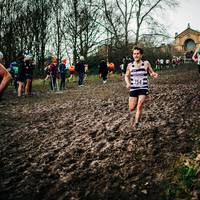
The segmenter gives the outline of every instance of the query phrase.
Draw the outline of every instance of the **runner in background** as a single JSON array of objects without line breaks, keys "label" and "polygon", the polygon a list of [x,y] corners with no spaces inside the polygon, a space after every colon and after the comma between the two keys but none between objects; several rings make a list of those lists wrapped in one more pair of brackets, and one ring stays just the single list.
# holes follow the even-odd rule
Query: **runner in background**
[{"label": "runner in background", "polygon": [[122,75],[123,80],[127,69],[127,66],[130,61],[128,57],[124,57],[122,60],[122,64],[120,66],[122,74]]},{"label": "runner in background", "polygon": [[107,82],[108,70],[107,64],[105,60],[101,60],[99,66],[99,72],[98,72],[100,77],[102,78],[104,84]]},{"label": "runner in background", "polygon": [[160,65],[161,67],[160,61],[158,58],[156,61],[156,70],[160,70]]}]

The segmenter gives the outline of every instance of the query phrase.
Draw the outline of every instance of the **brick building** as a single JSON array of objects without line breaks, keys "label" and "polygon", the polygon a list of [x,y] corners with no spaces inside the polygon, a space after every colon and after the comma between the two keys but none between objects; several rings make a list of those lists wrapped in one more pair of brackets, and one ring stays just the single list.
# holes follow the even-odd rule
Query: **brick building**
[{"label": "brick building", "polygon": [[180,33],[181,34],[176,33],[175,35],[175,39],[173,47],[173,54],[176,55],[184,55],[189,58],[190,58],[194,51],[197,47],[200,47],[200,31],[195,30],[190,28],[190,24],[189,23],[187,29]]}]

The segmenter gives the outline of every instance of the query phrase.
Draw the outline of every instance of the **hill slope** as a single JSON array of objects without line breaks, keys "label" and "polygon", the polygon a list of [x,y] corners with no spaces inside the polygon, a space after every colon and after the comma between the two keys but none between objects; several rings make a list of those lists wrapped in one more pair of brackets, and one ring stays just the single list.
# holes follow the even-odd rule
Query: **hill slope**
[{"label": "hill slope", "polygon": [[[5,97],[4,101],[0,102],[0,131],[1,156],[0,161],[0,199],[21,199],[45,200],[79,199],[161,199],[163,191],[160,186],[164,181],[173,179],[168,175],[181,155],[198,148],[196,141],[200,140],[200,136],[195,132],[199,126],[200,106],[200,79],[194,66],[182,66],[177,69],[161,72],[158,80],[150,80],[150,93],[144,107],[141,130],[134,131],[130,126],[131,119],[128,109],[128,93],[122,81],[113,80],[104,85],[99,82],[90,82],[83,88],[71,87],[62,94],[55,94],[49,93],[39,88],[34,97],[25,99],[17,99],[13,97]],[[174,199],[179,197],[175,194]]]}]

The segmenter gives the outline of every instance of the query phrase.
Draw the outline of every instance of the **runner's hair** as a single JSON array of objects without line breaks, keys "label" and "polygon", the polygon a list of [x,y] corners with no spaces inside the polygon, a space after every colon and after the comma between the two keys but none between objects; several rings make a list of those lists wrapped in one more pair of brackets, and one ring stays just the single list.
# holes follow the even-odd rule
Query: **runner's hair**
[{"label": "runner's hair", "polygon": [[142,55],[143,53],[143,49],[139,47],[135,46],[137,47],[134,47],[133,52],[135,50],[139,50]]}]

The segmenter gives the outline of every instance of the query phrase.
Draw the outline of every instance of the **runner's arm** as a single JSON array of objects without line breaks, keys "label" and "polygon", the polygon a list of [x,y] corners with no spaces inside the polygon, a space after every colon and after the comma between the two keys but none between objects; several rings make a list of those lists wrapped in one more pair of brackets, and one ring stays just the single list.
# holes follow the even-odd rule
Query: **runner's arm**
[{"label": "runner's arm", "polygon": [[197,57],[197,49],[196,49],[192,57],[192,60],[195,62],[197,62],[198,58]]},{"label": "runner's arm", "polygon": [[150,63],[148,61],[147,64],[147,70],[151,77],[152,75],[153,78],[157,78],[158,77],[158,73],[154,72],[154,70],[152,68]]},{"label": "runner's arm", "polygon": [[125,76],[126,87],[129,89],[131,85],[130,80],[130,66],[132,65],[128,65]]},{"label": "runner's arm", "polygon": [[0,97],[11,79],[12,78],[10,74],[2,64],[0,64],[0,76],[3,78],[0,84]]}]

